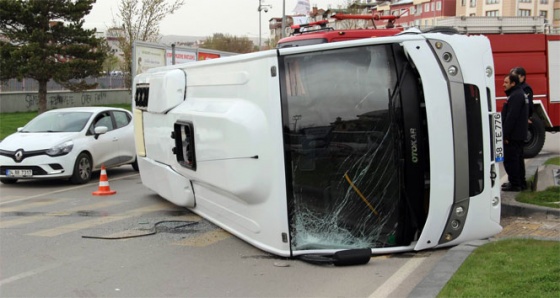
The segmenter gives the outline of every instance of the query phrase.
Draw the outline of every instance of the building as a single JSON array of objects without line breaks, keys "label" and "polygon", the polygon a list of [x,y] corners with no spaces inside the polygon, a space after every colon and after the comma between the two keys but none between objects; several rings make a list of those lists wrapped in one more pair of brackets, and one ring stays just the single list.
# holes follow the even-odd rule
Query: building
[{"label": "building", "polygon": [[[552,32],[560,32],[560,0],[399,0],[385,1],[359,0],[345,9],[334,9],[330,8],[326,10],[313,8],[308,17],[310,22],[325,18],[337,12],[360,14],[397,15],[401,17],[395,21],[395,25],[406,28],[411,27],[427,28],[437,26],[440,19],[458,16],[486,16],[490,17],[513,16],[542,16],[550,27]],[[270,26],[270,36],[281,36],[281,18],[272,18]],[[377,21],[374,26],[381,28],[385,27],[385,22]],[[287,16],[287,28],[292,24],[292,16]],[[340,24],[331,23],[330,26],[336,29],[342,29]]]},{"label": "building", "polygon": [[110,48],[110,50],[120,61],[124,61],[124,53],[121,49],[120,42],[120,38],[125,35],[124,34],[124,29],[117,27],[111,27],[113,28],[108,28],[104,36]]}]

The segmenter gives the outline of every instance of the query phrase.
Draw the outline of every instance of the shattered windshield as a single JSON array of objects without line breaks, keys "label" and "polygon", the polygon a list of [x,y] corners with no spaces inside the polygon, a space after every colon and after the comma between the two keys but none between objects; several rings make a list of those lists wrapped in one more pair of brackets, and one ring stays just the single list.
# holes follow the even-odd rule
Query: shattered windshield
[{"label": "shattered windshield", "polygon": [[32,120],[23,128],[21,132],[26,133],[51,132],[80,132],[85,126],[92,114],[91,112],[50,112],[48,113],[43,113]]},{"label": "shattered windshield", "polygon": [[393,245],[397,228],[402,189],[401,148],[401,111],[398,99],[397,73],[391,45],[372,46],[292,55],[283,58],[284,72],[283,120],[286,155],[287,182],[291,242],[292,250],[325,249],[340,249],[380,247]]}]

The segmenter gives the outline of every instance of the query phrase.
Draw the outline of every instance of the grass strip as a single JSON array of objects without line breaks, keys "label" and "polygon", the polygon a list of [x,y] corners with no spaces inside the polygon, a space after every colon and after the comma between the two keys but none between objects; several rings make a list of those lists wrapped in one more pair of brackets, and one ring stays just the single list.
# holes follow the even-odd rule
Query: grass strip
[{"label": "grass strip", "polygon": [[555,165],[560,166],[560,157],[555,157],[548,159],[545,163],[545,165]]},{"label": "grass strip", "polygon": [[476,249],[465,261],[438,295],[440,297],[518,297],[522,298],[531,297],[547,297],[556,298],[560,297],[560,241],[546,241],[530,239],[505,239],[486,244]]},{"label": "grass strip", "polygon": [[517,195],[516,200],[519,202],[541,206],[554,208],[559,209],[560,207],[560,186],[551,186],[542,191],[537,192],[525,191],[522,192]]},{"label": "grass strip", "polygon": [[6,113],[0,113],[0,141],[6,137],[11,134],[16,132],[17,128],[24,126],[28,122],[36,116],[37,116],[37,111],[33,112],[28,112]]}]

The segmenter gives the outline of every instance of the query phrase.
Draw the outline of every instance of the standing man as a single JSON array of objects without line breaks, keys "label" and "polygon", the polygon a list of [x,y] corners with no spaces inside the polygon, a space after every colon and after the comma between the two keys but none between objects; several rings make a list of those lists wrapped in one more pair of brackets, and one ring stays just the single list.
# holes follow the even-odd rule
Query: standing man
[{"label": "standing man", "polygon": [[531,87],[526,81],[526,72],[524,68],[520,66],[518,66],[511,69],[510,73],[514,74],[514,75],[518,76],[520,84],[520,86],[524,93],[528,102],[528,113],[529,123],[531,123],[530,117],[531,119],[533,112],[533,91]]},{"label": "standing man", "polygon": [[528,125],[528,106],[525,95],[521,87],[518,76],[511,73],[504,78],[504,85],[505,92],[508,98],[502,109],[504,145],[504,166],[509,179],[509,183],[502,187],[502,191],[522,191],[526,186],[524,171],[523,147],[527,133]]},{"label": "standing man", "polygon": [[[526,81],[526,71],[522,66],[518,66],[511,69],[510,73],[517,76],[519,78],[520,86],[523,91],[524,92],[528,110],[528,123],[529,125],[533,122],[531,118],[533,113],[533,91],[530,85]],[[521,176],[524,177],[526,176],[524,162],[521,168]],[[522,188],[525,189],[527,188],[527,184],[524,178]]]}]

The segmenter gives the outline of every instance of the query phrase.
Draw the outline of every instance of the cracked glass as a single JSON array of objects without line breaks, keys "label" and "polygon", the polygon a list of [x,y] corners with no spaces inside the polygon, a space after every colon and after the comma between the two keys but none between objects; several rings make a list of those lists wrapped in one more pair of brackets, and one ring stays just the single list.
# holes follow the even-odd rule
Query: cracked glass
[{"label": "cracked glass", "polygon": [[291,55],[283,58],[284,75],[283,118],[287,185],[291,241],[292,250],[371,248],[394,246],[399,220],[403,184],[402,171],[402,119],[397,80],[398,76],[395,59],[405,59],[394,54],[391,45],[377,45]]}]

